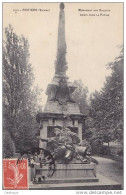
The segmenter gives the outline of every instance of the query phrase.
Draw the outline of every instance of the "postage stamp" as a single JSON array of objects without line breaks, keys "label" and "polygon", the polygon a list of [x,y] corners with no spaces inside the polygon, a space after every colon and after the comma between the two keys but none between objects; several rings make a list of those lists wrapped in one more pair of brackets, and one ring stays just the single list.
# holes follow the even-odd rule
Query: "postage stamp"
[{"label": "postage stamp", "polygon": [[7,190],[8,189],[14,190],[17,189],[22,190],[20,189],[24,190],[28,189],[28,163],[27,159],[23,159],[21,162],[20,160],[17,164],[17,159],[3,159],[3,188]]}]

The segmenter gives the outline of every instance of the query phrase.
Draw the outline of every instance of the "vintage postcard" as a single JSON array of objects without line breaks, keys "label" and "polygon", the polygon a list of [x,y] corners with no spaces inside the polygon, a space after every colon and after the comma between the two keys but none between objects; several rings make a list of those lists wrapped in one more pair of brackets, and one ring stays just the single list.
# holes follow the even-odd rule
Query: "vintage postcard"
[{"label": "vintage postcard", "polygon": [[124,73],[123,69],[124,65],[123,42],[123,2],[106,2],[56,3],[35,3],[3,2],[3,26],[2,30],[3,36],[3,131],[3,146],[2,150],[3,164],[3,190],[89,190],[89,194],[93,194],[94,190],[115,190],[114,193],[117,194],[117,190],[124,190],[124,175],[123,164],[124,160],[123,133],[123,107],[124,101],[123,97]]}]

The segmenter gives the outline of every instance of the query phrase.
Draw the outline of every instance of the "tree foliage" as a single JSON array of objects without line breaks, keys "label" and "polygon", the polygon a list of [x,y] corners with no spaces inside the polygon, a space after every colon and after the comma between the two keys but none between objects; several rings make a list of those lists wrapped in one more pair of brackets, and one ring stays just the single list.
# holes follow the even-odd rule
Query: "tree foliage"
[{"label": "tree foliage", "polygon": [[84,113],[82,114],[87,115],[88,113],[88,109],[89,109],[87,97],[88,95],[88,88],[85,86],[84,85],[82,81],[83,80],[76,80],[73,82],[73,86],[77,87],[75,88],[77,89],[73,92],[72,96],[73,94],[73,99],[76,100],[74,101],[78,103],[81,113]]},{"label": "tree foliage", "polygon": [[29,62],[30,55],[29,52],[29,47],[28,40],[23,36],[17,36],[10,24],[9,27],[5,28],[5,38],[3,44],[3,117],[4,123],[3,128],[10,134],[11,138],[15,143],[16,149],[21,150],[24,146],[24,148],[28,145],[32,144],[32,141],[37,125],[35,120],[35,116],[38,108],[38,96],[40,91],[37,87],[33,87],[34,77],[31,64]]},{"label": "tree foliage", "polygon": [[[73,82],[73,86],[77,87],[76,88],[72,95],[75,102],[78,103],[80,110],[80,112],[86,116],[88,116],[89,112],[89,108],[88,97],[88,88],[85,86],[84,85],[82,81],[83,80],[76,80]],[[85,122],[85,120],[82,124],[82,135],[83,139],[85,139],[85,135],[86,137],[88,133],[86,129]]]},{"label": "tree foliage", "polygon": [[107,64],[107,68],[111,69],[112,72],[110,76],[107,77],[104,86],[100,92],[96,91],[92,95],[90,99],[91,102],[90,111],[89,115],[92,120],[92,124],[88,124],[90,130],[92,130],[92,128],[94,128],[94,132],[93,133],[96,137],[100,134],[104,142],[108,142],[108,143],[112,140],[117,140],[121,141],[123,137],[123,49],[122,49],[120,54],[114,61]]},{"label": "tree foliage", "polygon": [[15,150],[15,146],[13,141],[12,140],[8,131],[3,131],[3,158],[9,158],[14,156]]}]

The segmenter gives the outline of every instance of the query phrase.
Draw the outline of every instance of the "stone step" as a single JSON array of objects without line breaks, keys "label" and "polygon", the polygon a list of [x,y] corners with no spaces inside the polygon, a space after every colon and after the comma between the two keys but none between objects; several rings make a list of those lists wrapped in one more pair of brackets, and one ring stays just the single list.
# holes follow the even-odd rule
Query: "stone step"
[{"label": "stone step", "polygon": [[93,182],[97,182],[100,180],[97,178],[73,178],[59,179],[53,179],[49,178],[51,179],[47,179],[40,182],[36,181],[38,182],[32,182],[35,184],[55,184],[58,183],[56,184],[63,183],[78,183]]},{"label": "stone step", "polygon": [[100,180],[97,182],[88,182],[72,183],[65,183],[65,180],[63,183],[47,184],[34,184],[31,182],[29,182],[29,189],[34,190],[121,190],[121,184],[118,183],[108,178],[101,175],[97,174],[97,178]]}]

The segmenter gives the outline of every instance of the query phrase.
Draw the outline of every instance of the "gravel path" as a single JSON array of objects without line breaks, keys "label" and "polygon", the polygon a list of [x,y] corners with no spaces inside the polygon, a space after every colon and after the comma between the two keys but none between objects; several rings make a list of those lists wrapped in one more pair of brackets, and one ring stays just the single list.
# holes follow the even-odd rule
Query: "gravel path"
[{"label": "gravel path", "polygon": [[97,173],[98,173],[109,178],[110,179],[119,183],[122,185],[122,190],[123,188],[123,170],[124,169],[120,168],[119,162],[109,159],[101,157],[93,156],[93,158],[95,158],[98,162],[97,169]]}]

